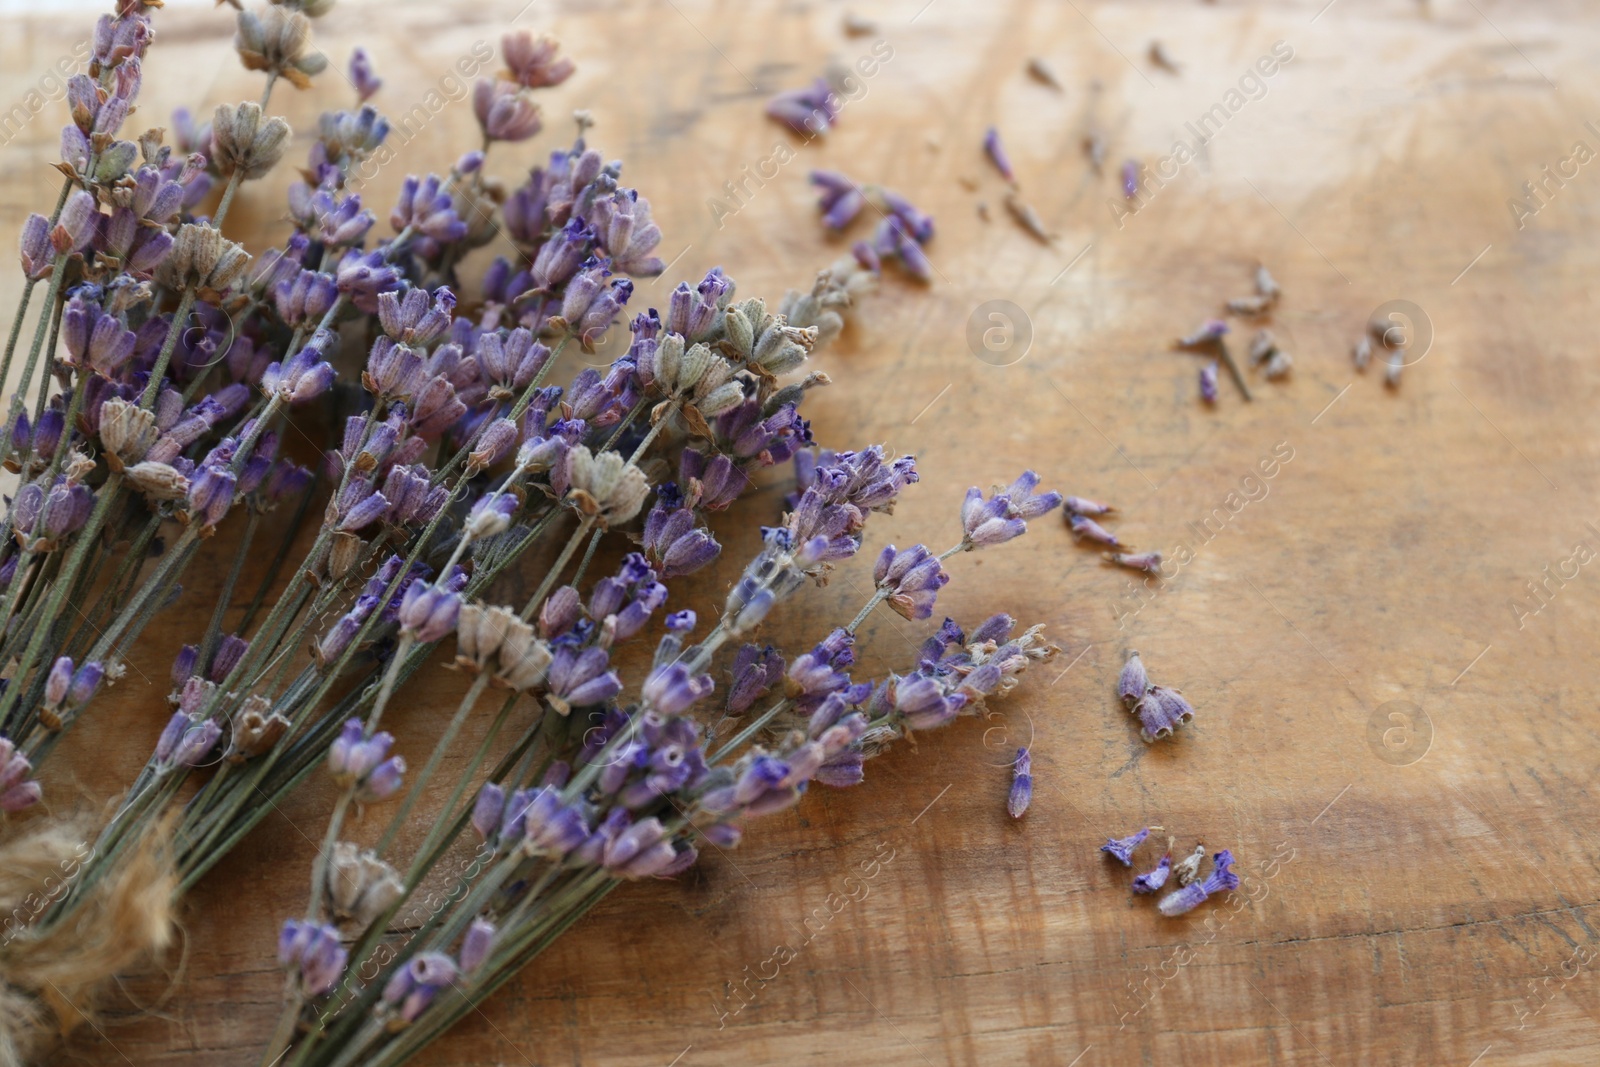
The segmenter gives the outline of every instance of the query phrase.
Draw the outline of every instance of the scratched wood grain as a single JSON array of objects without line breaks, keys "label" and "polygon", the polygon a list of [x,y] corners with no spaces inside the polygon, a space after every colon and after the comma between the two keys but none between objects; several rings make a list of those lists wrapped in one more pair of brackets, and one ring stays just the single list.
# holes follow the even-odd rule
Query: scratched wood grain
[{"label": "scratched wood grain", "polygon": [[[1051,627],[1064,657],[1023,686],[992,731],[972,722],[874,763],[864,788],[814,794],[681,882],[626,888],[422,1059],[427,1065],[546,1064],[1582,1064],[1600,1047],[1600,977],[1595,972],[1598,577],[1575,561],[1600,548],[1593,343],[1600,165],[1574,158],[1598,150],[1600,29],[1583,3],[1479,0],[1242,3],[863,0],[849,9],[878,23],[875,34],[847,37],[840,3],[709,0],[437,2],[344,2],[320,27],[333,66],[365,43],[388,82],[376,102],[397,116],[440,94],[371,189],[380,208],[404,172],[442,168],[476,139],[449,68],[509,22],[560,36],[581,72],[548,97],[546,134],[492,164],[507,181],[568,135],[567,110],[592,108],[598,142],[653,201],[675,269],[635,298],[659,303],[671,283],[722,263],[748,293],[778,294],[840,251],[817,226],[804,172],[818,165],[900,189],[938,217],[931,287],[892,278],[821,367],[837,381],[809,411],[818,439],[841,448],[876,441],[918,454],[923,483],[873,531],[868,553],[771,625],[771,636],[799,648],[858,604],[878,545],[950,538],[960,492],[1035,467],[1052,486],[1117,502],[1120,534],[1186,561],[1173,578],[1141,592],[1048,520],[1017,545],[954,561],[942,608],[968,623],[997,606]],[[273,930],[300,906],[330,791],[318,782],[294,794],[185,903],[183,951],[134,981],[99,1028],[72,1041],[62,1063],[250,1064],[279,1010]],[[154,625],[126,688],[75,735],[56,787],[97,806],[139,765],[159,729],[170,649],[193,632],[181,609]],[[1169,341],[1244,292],[1256,259],[1268,261],[1286,291],[1272,325],[1297,360],[1291,380],[1198,404],[1195,360]],[[1238,856],[1246,891],[1181,920],[1163,920],[1095,850],[1104,836],[1152,823]],[[227,9],[162,11],[140,120],[258,94],[230,57]],[[891,49],[823,143],[802,145],[760,115],[765,96],[868,54],[878,39]],[[48,167],[64,109],[51,102],[0,150],[0,229],[10,235],[57,187]],[[1110,696],[1126,648],[1195,701],[1199,719],[1175,743],[1146,748]],[[13,17],[0,41],[0,107],[22,100],[84,33],[86,12]],[[1395,299],[1424,309],[1434,340],[1395,393],[1346,355],[1372,310]],[[1012,225],[978,142],[991,122],[1006,135],[1024,195],[1058,238],[1046,248]],[[1208,142],[1130,215],[1111,172],[1130,156],[1156,166],[1209,113]],[[969,317],[991,299],[1025,310],[1032,344],[984,361],[968,347]],[[785,490],[778,478],[718,527],[730,547],[710,582],[724,589]],[[441,670],[416,687],[400,728],[412,751],[455,703],[461,679]],[[242,193],[229,226],[253,242],[280,238],[281,174]],[[864,669],[899,666],[930,627],[880,615],[866,629]],[[335,72],[273,102],[301,132],[351,94]],[[1037,799],[1020,826],[1003,813],[1010,750],[1032,739]],[[1109,139],[1108,174],[1089,174],[1080,145],[1090,107]],[[226,560],[212,555],[191,576],[197,600],[217,585]],[[1025,76],[1035,53],[1061,74],[1063,93]],[[1176,75],[1147,62],[1155,36],[1181,65]],[[1249,76],[1281,41],[1273,74]]]}]

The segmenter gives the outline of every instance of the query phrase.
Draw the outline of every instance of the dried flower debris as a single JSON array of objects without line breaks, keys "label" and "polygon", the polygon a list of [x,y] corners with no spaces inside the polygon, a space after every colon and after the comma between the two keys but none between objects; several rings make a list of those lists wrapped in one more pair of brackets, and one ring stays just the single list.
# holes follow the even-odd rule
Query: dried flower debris
[{"label": "dried flower debris", "polygon": [[1131,650],[1118,679],[1118,695],[1126,708],[1138,717],[1141,727],[1140,736],[1148,744],[1171,736],[1180,727],[1193,721],[1194,710],[1179,690],[1151,683],[1140,655],[1136,650]]},{"label": "dried flower debris", "polygon": [[1036,81],[1058,91],[1064,92],[1064,87],[1054,70],[1047,61],[1039,57],[1030,57],[1026,67],[1027,73]]},{"label": "dried flower debris", "polygon": [[[1214,855],[1212,869],[1202,881],[1198,873],[1206,855],[1205,845],[1197,845],[1194,853],[1174,865],[1172,861],[1172,841],[1169,837],[1165,852],[1154,868],[1132,878],[1130,888],[1137,897],[1153,895],[1167,884],[1169,877],[1175,878],[1179,888],[1161,898],[1156,907],[1164,917],[1175,917],[1193,910],[1213,895],[1234,890],[1241,884],[1233,869],[1234,859],[1230,850],[1222,850]],[[1157,826],[1143,829],[1127,837],[1110,839],[1099,849],[1131,869],[1135,852]]]},{"label": "dried flower debris", "polygon": [[899,193],[883,187],[869,184],[864,185],[838,171],[813,170],[808,180],[822,191],[819,202],[823,222],[831,230],[842,231],[850,226],[868,205],[872,206],[881,217],[871,241],[860,241],[853,246],[852,253],[862,269],[880,273],[883,259],[897,260],[905,271],[919,281],[930,282],[934,270],[923,249],[934,234],[934,220]]},{"label": "dried flower debris", "polygon": [[1012,818],[1021,818],[1030,806],[1032,794],[1031,759],[1029,749],[1025,747],[1018,750],[1013,767],[1013,780],[1008,797],[1007,809]]}]

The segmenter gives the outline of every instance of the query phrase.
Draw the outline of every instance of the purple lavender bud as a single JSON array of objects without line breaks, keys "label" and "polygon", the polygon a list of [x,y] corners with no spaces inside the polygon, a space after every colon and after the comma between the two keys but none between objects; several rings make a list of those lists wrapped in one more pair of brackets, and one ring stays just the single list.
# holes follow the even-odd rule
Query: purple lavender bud
[{"label": "purple lavender bud", "polygon": [[1141,723],[1141,737],[1147,744],[1173,734],[1177,728],[1192,721],[1195,710],[1177,691],[1160,685],[1152,685],[1134,709]]},{"label": "purple lavender bud", "polygon": [[[40,459],[52,459],[66,429],[65,412],[55,407],[48,407],[39,417],[39,422],[32,435],[33,449]],[[19,425],[26,426],[19,412]]]},{"label": "purple lavender bud", "polygon": [[[381,398],[392,401],[409,399],[424,383],[424,361],[416,351],[385,336],[374,341],[362,379],[363,387]],[[351,420],[360,425],[363,420]]]},{"label": "purple lavender bud", "polygon": [[560,713],[565,714],[573,707],[588,706],[605,702],[622,690],[621,678],[613,671],[609,671],[609,654],[602,648],[589,648],[579,652],[566,646],[557,650],[548,671],[546,683],[548,689],[547,698]]},{"label": "purple lavender bud", "polygon": [[287,920],[279,934],[278,957],[281,965],[297,972],[302,989],[308,996],[319,996],[330,992],[338,983],[348,963],[348,952],[341,944],[338,930],[332,926],[297,920]]},{"label": "purple lavender bud", "polygon": [[58,255],[66,255],[79,252],[86,248],[96,232],[98,211],[94,195],[80,189],[74,192],[68,199],[50,236],[51,245]]},{"label": "purple lavender bud", "polygon": [[809,137],[824,134],[833,125],[844,104],[834,92],[826,80],[819,77],[812,84],[800,89],[780,93],[770,99],[766,108],[767,115],[789,127],[795,133]]},{"label": "purple lavender bud", "polygon": [[1130,200],[1136,200],[1139,194],[1140,180],[1142,166],[1137,159],[1129,159],[1124,162],[1121,173],[1123,191],[1126,198]]},{"label": "purple lavender bud", "polygon": [[532,266],[532,277],[538,288],[548,291],[554,290],[574,276],[588,259],[595,237],[593,231],[580,219],[574,218],[542,244]]},{"label": "purple lavender bud", "polygon": [[55,661],[47,678],[44,695],[45,704],[51,708],[59,707],[66,698],[72,678],[74,665],[71,658],[63,656]]},{"label": "purple lavender bud", "polygon": [[562,586],[549,596],[540,611],[538,624],[541,637],[550,640],[568,632],[579,620],[583,612],[581,600],[576,589],[570,586]]},{"label": "purple lavender bud", "polygon": [[1061,505],[1064,498],[1059,492],[1034,493],[1040,478],[1032,470],[1025,470],[1012,484],[1001,491],[1008,504],[1008,514],[1012,517],[1027,520],[1039,517]]},{"label": "purple lavender bud", "polygon": [[663,621],[663,625],[669,632],[684,634],[692,632],[697,624],[697,617],[695,612],[689,608],[681,611],[668,614]]},{"label": "purple lavender bud", "polygon": [[382,762],[367,776],[356,795],[358,800],[367,803],[383,800],[391,796],[401,788],[406,764],[402,757],[396,756]]},{"label": "purple lavender bud", "polygon": [[229,677],[242,659],[249,646],[249,642],[233,634],[229,634],[222,637],[214,654],[207,674],[211,681],[220,685]]},{"label": "purple lavender bud", "polygon": [[990,160],[1006,181],[1015,184],[1016,180],[1015,173],[996,127],[992,126],[987,129],[983,142],[984,149]]},{"label": "purple lavender bud", "polygon": [[888,593],[887,602],[892,609],[907,619],[925,619],[931,616],[937,593],[949,580],[940,560],[924,546],[920,544],[902,552],[889,545],[881,553],[874,572],[874,580],[879,589]]},{"label": "purple lavender bud", "polygon": [[1130,709],[1143,698],[1149,687],[1148,676],[1137,650],[1130,650],[1126,662],[1119,675],[1118,694],[1126,706]]},{"label": "purple lavender bud", "polygon": [[1209,346],[1219,341],[1229,330],[1228,324],[1224,320],[1212,319],[1207,321],[1191,334],[1179,339],[1177,343],[1179,347],[1188,348],[1197,348]]},{"label": "purple lavender bud", "polygon": [[213,528],[223,519],[232,504],[236,485],[236,478],[229,471],[208,467],[199,469],[191,479],[188,496],[189,507],[192,520],[200,522],[203,528]]},{"label": "purple lavender bud", "polygon": [[483,428],[469,456],[471,466],[475,472],[489,468],[504,459],[518,446],[519,431],[516,423],[509,419],[500,418],[492,421]]},{"label": "purple lavender bud", "polygon": [[471,818],[471,825],[481,838],[486,840],[492,836],[501,823],[506,809],[505,793],[502,787],[492,782],[482,786],[476,800]]},{"label": "purple lavender bud", "polygon": [[1146,894],[1153,893],[1164,885],[1168,878],[1172,865],[1170,852],[1163,855],[1155,868],[1150,871],[1135,877],[1132,883],[1132,891],[1137,894]]},{"label": "purple lavender bud", "polygon": [[961,517],[966,543],[972,547],[986,547],[1003,543],[1020,536],[1027,531],[1024,520],[1008,517],[1007,501],[1002,495],[986,500],[979,488],[973,487],[968,490],[961,511]]},{"label": "purple lavender bud", "polygon": [[1027,747],[1018,750],[1013,769],[1013,781],[1008,799],[1007,809],[1012,818],[1021,818],[1027,810],[1031,802],[1032,791],[1031,758]]},{"label": "purple lavender bud", "polygon": [[726,706],[729,715],[742,714],[784,676],[785,664],[781,654],[775,647],[747,644],[742,647],[735,656],[731,671],[731,679]]},{"label": "purple lavender bud", "polygon": [[439,586],[415,580],[407,587],[400,611],[400,624],[403,632],[409,633],[417,640],[424,643],[437,642],[453,632],[460,612],[461,600],[459,594],[447,591]]},{"label": "purple lavender bud", "polygon": [[82,528],[93,509],[94,495],[86,485],[61,483],[51,488],[45,496],[40,519],[45,537],[58,541]]},{"label": "purple lavender bud", "polygon": [[186,729],[172,750],[171,763],[176,766],[196,767],[201,765],[212,752],[222,734],[222,728],[215,720],[208,718],[197,724],[193,724]]},{"label": "purple lavender bud", "polygon": [[173,663],[171,674],[172,679],[175,685],[181,687],[194,675],[198,657],[198,647],[194,645],[183,645]]},{"label": "purple lavender bud", "polygon": [[269,396],[275,394],[281,399],[291,404],[306,403],[325,393],[334,384],[336,373],[332,365],[323,359],[323,349],[333,343],[333,336],[326,331],[319,330],[303,348],[283,363],[271,362],[263,372],[260,385],[263,392]]},{"label": "purple lavender bud", "polygon": [[842,230],[855,219],[866,204],[866,198],[855,182],[839,172],[813,170],[809,177],[810,182],[823,190],[819,205],[823,212],[823,223],[831,229]]},{"label": "purple lavender bud", "polygon": [[22,268],[27,278],[38,281],[49,276],[53,268],[55,254],[51,245],[49,220],[43,215],[31,214],[25,222],[20,238],[20,256]]},{"label": "purple lavender bud", "polygon": [[1164,897],[1158,904],[1158,908],[1166,917],[1173,917],[1190,911],[1214,893],[1231,891],[1239,885],[1239,877],[1229,869],[1234,861],[1231,852],[1224,850],[1213,856],[1214,869],[1204,882],[1192,883]]},{"label": "purple lavender bud", "polygon": [[423,440],[436,440],[467,413],[467,406],[458,396],[455,388],[445,377],[437,376],[429,379],[417,394],[408,420],[413,432]]},{"label": "purple lavender bud", "polygon": [[1131,867],[1133,850],[1148,837],[1150,832],[1149,828],[1144,828],[1129,836],[1121,839],[1111,838],[1100,850],[1113,856],[1126,867]]},{"label": "purple lavender bud", "polygon": [[461,975],[454,961],[440,952],[424,952],[411,959],[392,977],[383,990],[382,998],[406,1023],[415,1022],[440,991],[456,982]]},{"label": "purple lavender bud", "polygon": [[950,722],[967,702],[967,697],[961,693],[946,694],[937,679],[920,673],[892,680],[890,693],[892,704],[907,728],[914,731],[932,729]]},{"label": "purple lavender bud", "polygon": [[560,859],[584,843],[590,834],[580,807],[563,805],[559,790],[551,787],[540,787],[531,794],[524,815],[524,848],[531,855]]},{"label": "purple lavender bud", "polygon": [[694,676],[680,663],[671,663],[653,672],[642,687],[641,695],[645,702],[664,715],[673,716],[681,714],[698,701],[713,692],[714,684],[709,675]]},{"label": "purple lavender bud", "polygon": [[368,314],[377,314],[377,295],[397,287],[401,275],[399,269],[387,263],[381,250],[365,253],[351,248],[340,261],[335,274],[336,283],[340,293],[348,296],[358,309]]},{"label": "purple lavender bud", "polygon": [[1218,380],[1219,366],[1217,361],[1213,360],[1199,370],[1199,390],[1201,398],[1206,404],[1216,404],[1218,397]]},{"label": "purple lavender bud", "polygon": [[525,90],[515,83],[498,80],[479,79],[473,89],[473,107],[475,116],[486,139],[492,141],[519,142],[533,137],[543,127],[538,107],[529,100]]},{"label": "purple lavender bud", "polygon": [[17,753],[15,746],[9,739],[0,736],[0,812],[9,813],[19,812],[38,802],[42,797],[42,789],[38,782],[27,780],[33,766],[27,758]]},{"label": "purple lavender bud", "polygon": [[390,223],[397,232],[408,229],[442,243],[456,242],[466,236],[468,227],[456,214],[450,194],[443,189],[442,178],[431,174],[422,180],[410,175],[403,181],[398,201],[390,216]]},{"label": "purple lavender bud", "polygon": [[99,662],[87,662],[73,674],[71,684],[65,696],[68,707],[80,707],[90,700],[98,688],[104,676],[104,668]]},{"label": "purple lavender bud", "polygon": [[462,974],[471,974],[480,968],[487,960],[494,943],[497,931],[495,925],[482,917],[473,920],[463,938],[458,954],[458,963]]},{"label": "purple lavender bud", "polygon": [[1101,544],[1120,545],[1123,541],[1117,541],[1117,535],[1106,529],[1087,515],[1077,515],[1067,512],[1067,530],[1071,531],[1075,541],[1093,541]]},{"label": "purple lavender bud", "polygon": [[365,49],[359,47],[353,50],[349,62],[349,80],[356,90],[359,102],[364,103],[381,88],[383,81],[376,76],[369,56]]}]

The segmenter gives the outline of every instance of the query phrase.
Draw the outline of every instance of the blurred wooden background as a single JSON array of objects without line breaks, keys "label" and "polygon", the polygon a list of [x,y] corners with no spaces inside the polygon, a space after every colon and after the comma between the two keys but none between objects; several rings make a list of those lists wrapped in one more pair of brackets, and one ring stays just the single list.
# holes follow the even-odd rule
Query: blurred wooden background
[{"label": "blurred wooden background", "polygon": [[[1589,571],[1550,581],[1538,614],[1514,610],[1584,542],[1599,551],[1594,336],[1600,171],[1568,159],[1600,150],[1600,29],[1588,4],[1499,0],[1311,0],[1297,3],[895,0],[521,2],[341,0],[317,38],[337,68],[362,43],[387,81],[375,103],[397,119],[437,91],[445,104],[398,147],[367,198],[381,218],[403,174],[445,169],[477,136],[451,64],[512,27],[556,34],[580,73],[546,97],[546,133],[490,164],[507,181],[568,138],[567,110],[592,109],[597,143],[652,201],[674,268],[634,297],[641,308],[719,263],[751,294],[779,295],[841,251],[818,225],[805,171],[825,166],[899,189],[938,218],[929,288],[893,275],[821,366],[837,383],[809,403],[816,437],[835,448],[878,442],[919,455],[923,480],[840,576],[769,627],[794,652],[855,610],[881,544],[952,538],[961,492],[1036,468],[1049,486],[1116,502],[1129,541],[1195,557],[1145,601],[1051,517],[1014,546],[954,560],[941,608],[969,625],[996,608],[1048,624],[1064,655],[1017,690],[998,733],[971,722],[872,764],[865,787],[814,793],[681,881],[624,889],[420,1061],[431,1065],[990,1064],[1592,1064],[1600,1015],[1596,952],[1596,587]],[[185,904],[183,952],[130,984],[127,1004],[63,1052],[63,1063],[251,1064],[280,1009],[274,930],[301,902],[331,791],[317,780],[286,802]],[[152,628],[128,685],[72,738],[73,781],[52,787],[92,807],[133,774],[159,731],[171,652],[194,627],[181,606]],[[1286,291],[1271,326],[1298,361],[1287,383],[1252,378],[1252,405],[1225,379],[1215,411],[1196,400],[1197,360],[1169,342],[1242,294],[1259,257]],[[182,5],[161,12],[138,124],[259,95],[232,55],[230,13]],[[1151,823],[1237,855],[1247,891],[1175,921],[1128,897],[1126,872],[1095,851],[1104,837]],[[880,39],[893,49],[824,141],[804,146],[761,115],[765,97],[868,54]],[[94,10],[76,6],[11,17],[0,45],[0,110],[20,102],[91,27]],[[51,101],[0,149],[0,233],[54,199],[54,145],[66,108]],[[1127,647],[1197,704],[1198,721],[1173,743],[1145,747],[1111,695]],[[1431,322],[1432,347],[1392,392],[1347,354],[1374,308],[1411,300]],[[1152,165],[1217,103],[1228,116],[1196,157],[1134,215],[1123,210],[1115,170],[1130,156]],[[1027,199],[1058,238],[1042,246],[1013,225],[979,143],[988,124],[1002,129]],[[970,318],[991,299],[1025,311],[1031,346],[979,360],[965,340]],[[719,528],[728,548],[711,581],[724,589],[786,488],[778,478]],[[282,233],[283,172],[241,194],[228,228],[257,247]],[[459,676],[432,671],[398,728],[411,753],[457,699]],[[863,668],[902,667],[929,627],[880,614],[868,629]],[[277,92],[302,152],[319,112],[353,99],[335,68],[306,93]],[[1032,738],[1034,808],[1020,825],[1004,814],[1010,752]],[[782,147],[794,157],[732,212],[726,189]],[[1080,143],[1091,108],[1108,136],[1107,174],[1090,174]],[[1270,78],[1241,82],[1278,41],[1293,54]],[[1027,77],[1029,55],[1049,61],[1064,92]],[[198,597],[222,577],[220,556],[193,569]],[[1273,451],[1293,453],[1269,481],[1246,481]],[[1181,67],[1173,74],[1148,60],[1156,37]],[[847,9],[877,25],[864,37],[842,32]],[[1545,164],[1568,175],[1526,200]],[[892,855],[866,883],[843,880]],[[772,977],[778,945],[798,954]]]}]

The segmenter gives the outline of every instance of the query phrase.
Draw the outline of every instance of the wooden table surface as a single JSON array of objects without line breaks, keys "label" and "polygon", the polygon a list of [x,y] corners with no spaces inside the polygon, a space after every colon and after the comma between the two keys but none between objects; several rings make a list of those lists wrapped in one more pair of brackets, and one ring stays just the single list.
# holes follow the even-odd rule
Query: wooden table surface
[{"label": "wooden table surface", "polygon": [[[1048,486],[1116,502],[1123,536],[1188,562],[1143,595],[1050,517],[1017,544],[954,560],[941,608],[969,624],[996,608],[1048,625],[1064,655],[1017,690],[996,733],[972,721],[873,763],[863,788],[814,793],[681,881],[625,888],[420,1061],[429,1065],[1080,1064],[1506,1065],[1600,1063],[1594,709],[1600,596],[1587,561],[1599,551],[1596,316],[1600,30],[1589,4],[1487,0],[1293,2],[860,0],[875,34],[847,37],[834,1],[749,5],[731,0],[396,2],[343,0],[318,33],[336,68],[363,43],[388,81],[375,103],[399,116],[437,90],[443,103],[371,186],[380,216],[404,172],[445,168],[477,135],[448,75],[454,61],[513,24],[559,36],[580,72],[546,97],[547,132],[492,164],[507,179],[568,138],[567,110],[592,108],[598,143],[652,201],[674,269],[634,298],[659,303],[671,284],[721,263],[748,293],[776,296],[840,252],[818,225],[805,171],[828,166],[902,191],[938,218],[931,287],[891,274],[841,344],[818,361],[837,383],[808,404],[817,439],[838,448],[878,442],[918,455],[923,480],[830,586],[800,599],[768,632],[796,652],[858,605],[881,544],[952,538],[961,492],[1035,468]],[[332,790],[317,779],[286,802],[184,904],[182,948],[63,1054],[62,1063],[252,1064],[280,1008],[275,927],[298,909]],[[114,704],[75,733],[57,788],[91,808],[132,775],[160,730],[169,655],[196,625],[181,607],[154,626]],[[1225,378],[1215,411],[1196,400],[1197,360],[1169,343],[1248,288],[1256,259],[1268,262],[1286,294],[1271,324],[1297,362],[1286,383],[1253,376],[1249,405]],[[1237,855],[1245,888],[1182,919],[1162,919],[1096,846],[1150,823]],[[144,113],[256,97],[260,83],[231,57],[229,14],[182,6],[159,13]],[[766,96],[869,54],[878,39],[892,50],[823,142],[803,145],[761,115]],[[9,234],[58,187],[49,163],[65,107],[53,102],[0,150],[0,231]],[[88,29],[90,11],[15,17],[0,44],[0,106],[18,102]],[[1198,720],[1173,743],[1144,746],[1112,695],[1128,647],[1197,705]],[[1394,392],[1347,352],[1375,308],[1398,299],[1422,308],[1433,342]],[[1123,210],[1115,170],[1129,156],[1154,165],[1209,112],[1210,141],[1133,215]],[[1003,130],[1026,198],[1058,238],[1047,248],[1012,224],[978,144],[991,122]],[[718,527],[729,548],[703,587],[725,588],[786,489],[777,478]],[[965,336],[991,299],[1024,309],[1032,345],[978,359]],[[228,225],[256,244],[283,234],[281,173],[242,194]],[[901,666],[931,626],[880,614],[865,630],[864,670]],[[412,753],[457,699],[460,676],[432,671],[398,726]],[[303,148],[318,111],[351,99],[332,70],[309,92],[276,95]],[[1036,800],[1021,824],[1004,814],[1010,751],[1031,737]],[[1093,79],[1110,149],[1105,177],[1089,175],[1080,146]],[[193,569],[194,602],[206,603],[227,561],[213,554]],[[1057,93],[1025,75],[1027,56],[1046,57],[1066,87]],[[771,175],[737,205],[725,192],[747,169]],[[1246,77],[1275,47],[1293,56],[1257,82]],[[1182,67],[1174,75],[1146,58],[1156,36]]]}]

